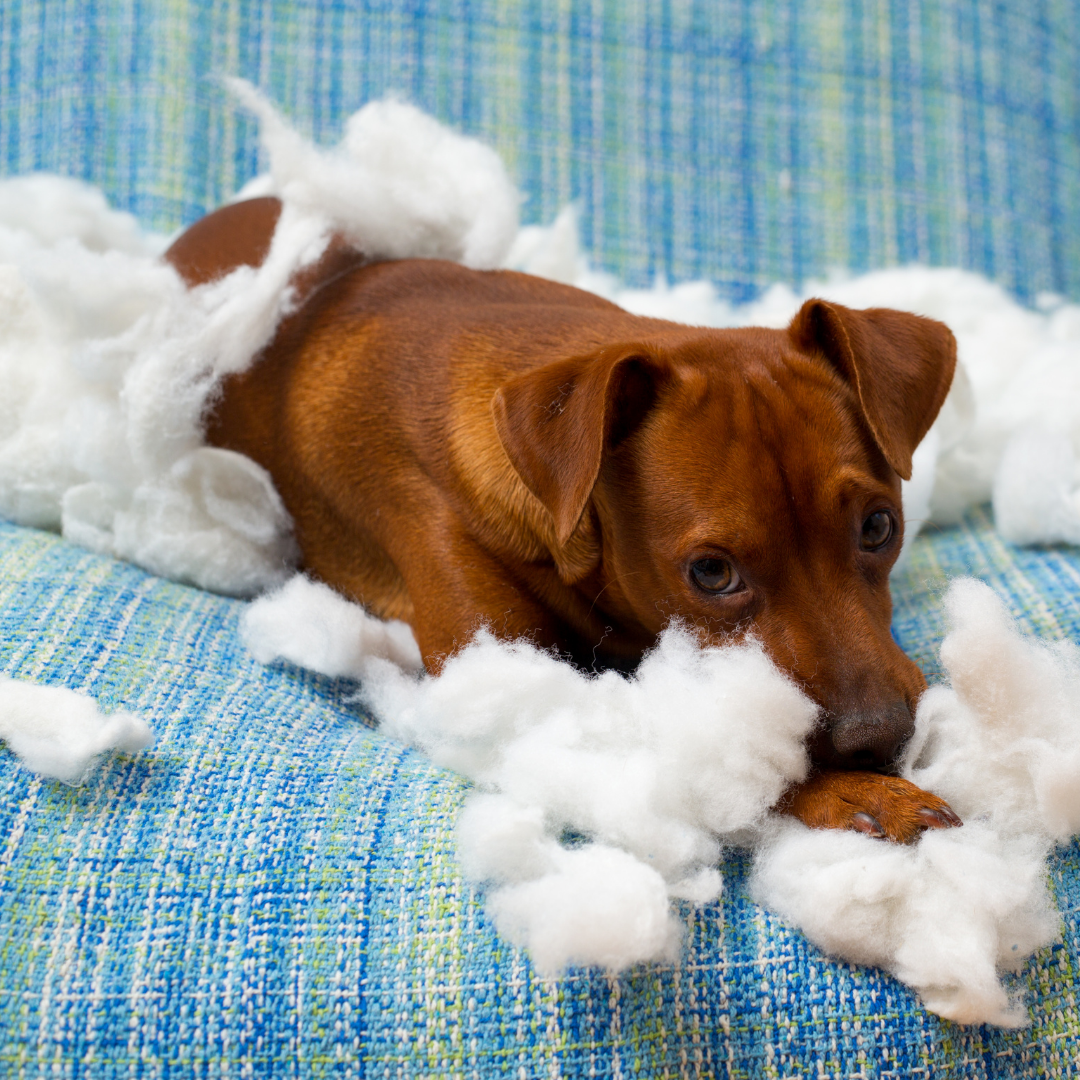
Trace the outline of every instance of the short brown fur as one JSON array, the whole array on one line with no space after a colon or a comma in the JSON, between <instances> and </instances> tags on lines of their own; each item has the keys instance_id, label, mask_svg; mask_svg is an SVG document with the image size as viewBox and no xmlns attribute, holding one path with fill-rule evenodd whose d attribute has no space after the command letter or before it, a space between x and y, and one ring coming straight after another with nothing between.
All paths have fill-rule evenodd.
<instances>
[{"instance_id":1,"label":"short brown fur","mask_svg":"<svg viewBox=\"0 0 1080 1080\"><path fill-rule=\"evenodd\" d=\"M891 638L888 575L901 541L900 478L910 476L911 455L941 407L955 364L955 341L942 324L885 308L861 312L809 300L786 330L696 328L636 316L581 290L510 271L479 272L432 259L369 264L339 241L298 285L304 300L254 366L227 380L206 427L209 442L247 454L269 470L294 520L305 568L377 614L408 621L433 672L484 623L500 635L557 647L580 664L631 668L673 617L694 625L705 642L730 642L751 633L822 708L824 719L809 748L819 771L783 805L811 825L854 828L900 840L959 821L939 799L875 770L888 769L909 733L924 677ZM280 207L268 199L226 208L197 223L167 255L192 285L265 258ZM710 594L695 584L694 568L710 558L735 568L742 586L731 594ZM896 523L896 534L878 551L861 547L863 522L883 511Z\"/></svg>"}]
</instances>

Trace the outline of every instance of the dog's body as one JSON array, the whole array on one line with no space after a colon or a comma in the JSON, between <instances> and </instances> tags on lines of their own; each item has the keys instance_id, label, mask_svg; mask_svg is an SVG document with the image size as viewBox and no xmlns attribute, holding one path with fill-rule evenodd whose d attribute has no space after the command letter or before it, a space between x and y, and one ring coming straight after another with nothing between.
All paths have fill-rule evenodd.
<instances>
[{"instance_id":1,"label":"dog's body","mask_svg":"<svg viewBox=\"0 0 1080 1080\"><path fill-rule=\"evenodd\" d=\"M702 329L637 317L589 293L513 272L478 272L434 259L368 264L339 243L297 285L305 298L255 366L228 381L207 426L210 442L247 454L269 470L293 518L306 568L380 616L406 619L433 671L484 622L502 636L556 646L581 664L632 667L673 616L690 622L708 642L726 642L750 631L823 708L826 719L810 750L821 767L876 769L888 766L909 734L924 678L891 638L888 575L903 539L899 478L910 475L911 455L941 407L952 376L956 344L943 325L887 309L859 312L810 300L786 331ZM907 839L921 827L958 823L944 803L892 778L824 771L790 799L802 819ZM265 257L280 206L272 199L226 208L197 224L174 245L168 256L192 285Z\"/></svg>"}]
</instances>

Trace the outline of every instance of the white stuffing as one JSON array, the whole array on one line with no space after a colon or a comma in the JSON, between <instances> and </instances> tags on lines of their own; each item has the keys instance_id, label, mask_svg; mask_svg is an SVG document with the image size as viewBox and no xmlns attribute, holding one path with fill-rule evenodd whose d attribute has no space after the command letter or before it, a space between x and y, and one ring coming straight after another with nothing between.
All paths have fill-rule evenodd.
<instances>
[{"instance_id":1,"label":"white stuffing","mask_svg":"<svg viewBox=\"0 0 1080 1080\"><path fill-rule=\"evenodd\" d=\"M90 251L102 253L116 251L132 255L154 255L164 250L165 245L162 238L143 232L134 216L110 208L104 195L99 189L70 178L45 173L0 180L0 225L28 233L45 245L65 244L73 241Z\"/></svg>"},{"instance_id":2,"label":"white stuffing","mask_svg":"<svg viewBox=\"0 0 1080 1080\"><path fill-rule=\"evenodd\" d=\"M362 678L362 694L388 730L477 782L458 826L462 864L471 879L487 883L488 910L501 932L528 949L542 972L590 963L614 970L676 956L682 929L675 900L704 904L721 894L721 845L756 841L755 893L833 954L884 966L918 991L929 1009L962 1022L1022 1023L1023 1013L998 978L1055 936L1057 924L1043 869L1050 846L1080 830L1080 743L1076 705L1080 666L1075 649L1021 639L983 587L955 585L948 602L954 629L942 649L951 684L925 695L906 775L947 798L968 823L903 849L851 833L813 832L767 811L807 767L803 743L817 710L753 645L702 650L689 633L672 626L632 678L587 675L525 643L504 644L483 632L433 679L425 675L408 626L380 623L320 585L290 574L297 555L287 514L266 472L244 457L204 446L200 423L220 378L251 364L293 302L289 279L323 252L334 229L372 257L443 256L477 267L513 266L595 290L636 312L705 325L785 325L805 297L816 294L855 307L894 306L941 319L954 328L963 365L941 416L916 454L915 474L903 491L911 536L924 518L952 522L970 505L992 498L1002 534L1019 542L1080 541L1080 306L1049 299L1033 312L975 273L910 267L793 288L777 284L751 305L729 306L705 281L631 291L591 269L580 253L572 208L548 228L517 229L518 196L494 153L397 101L373 103L351 118L340 146L321 150L299 137L252 87L233 81L234 92L260 117L271 168L242 194L278 194L285 206L266 262L191 291L157 258L164 244L107 207L99 192L72 181L33 176L0 182L0 512L182 581L241 596L279 589L249 607L244 636L259 661L281 658L335 676ZM104 749L146 746L150 729L127 713L104 718L85 696L0 682L0 737L34 769L74 782Z\"/></svg>"},{"instance_id":3,"label":"white stuffing","mask_svg":"<svg viewBox=\"0 0 1080 1080\"><path fill-rule=\"evenodd\" d=\"M518 195L494 151L448 130L411 106L391 101L371 104L351 118L340 146L320 151L299 137L252 87L233 79L232 88L262 119L272 175L261 186L280 195L285 205L268 256L260 268L241 267L221 280L190 290L160 258L161 238L139 236L129 217L110 211L99 192L73 181L44 176L0 181L0 378L8 389L0 406L0 516L23 524L56 529L74 541L176 579L234 595L253 595L286 581L297 559L290 521L266 473L252 461L202 445L202 423L208 403L223 376L244 370L271 339L278 322L293 302L290 278L321 255L335 229L373 257L420 255L459 259L475 267L499 266L517 230Z\"/></svg>"},{"instance_id":4,"label":"white stuffing","mask_svg":"<svg viewBox=\"0 0 1080 1080\"><path fill-rule=\"evenodd\" d=\"M883 844L854 833L814 832L791 820L772 825L756 855L753 888L758 900L797 924L810 939L834 955L887 968L918 991L926 1007L958 1023L1026 1024L1024 1003L1010 1000L996 972L1018 969L1032 952L1056 939L1061 919L1047 890L1045 860L1053 845L1080 832L1080 650L1070 643L1041 641L1021 635L990 588L969 578L954 582L944 600L951 627L940 652L950 683L929 689L921 700L902 775L945 798L966 822L962 828L928 833L912 848Z\"/></svg>"},{"instance_id":5,"label":"white stuffing","mask_svg":"<svg viewBox=\"0 0 1080 1080\"><path fill-rule=\"evenodd\" d=\"M399 620L383 621L372 616L357 604L351 603L324 584L297 575L281 587L248 606L242 618L241 631L246 646L256 660L265 665L279 658L332 677L362 678L371 658L389 660L406 672L419 672L424 665L410 627Z\"/></svg>"},{"instance_id":6,"label":"white stuffing","mask_svg":"<svg viewBox=\"0 0 1080 1080\"><path fill-rule=\"evenodd\" d=\"M286 577L294 552L290 522L268 477L253 462L201 446L200 421L207 394L220 374L240 368L267 339L266 328L243 319L238 296L249 294L276 318L291 270L267 260L275 277L260 294L254 271L188 293L175 273L152 256L93 252L73 240L38 246L23 231L0 229L0 307L0 376L12 390L0 412L0 512L11 521L58 529L74 540L178 579L227 592L252 593Z\"/></svg>"},{"instance_id":7,"label":"white stuffing","mask_svg":"<svg viewBox=\"0 0 1080 1080\"><path fill-rule=\"evenodd\" d=\"M254 603L245 621L245 643L261 661L281 656L307 668L364 679L359 694L389 732L478 783L458 820L459 854L465 875L487 885L487 909L501 933L529 950L540 972L555 973L570 965L599 965L616 972L641 961L668 961L681 940L676 898L707 904L723 889L717 865L724 844L752 844L757 850L751 888L759 901L792 921L826 951L854 962L882 965L919 992L926 1007L957 1022L1013 1026L1026 1022L1023 1002L1011 1000L999 978L1055 938L1060 920L1046 887L1045 861L1053 844L1080 832L1080 649L1066 643L1047 643L1020 635L988 586L968 579L953 582L945 602L951 628L940 653L951 683L925 693L904 764L907 779L946 798L965 821L963 828L929 832L913 847L896 846L853 833L812 830L768 811L786 787L806 776L805 738L818 710L753 644L705 649L683 628L670 626L633 676L583 673L528 643L501 643L486 631L448 661L438 679L404 672L388 662L385 644L347 660L316 632L282 633L288 626L344 627L349 604L300 576L284 590Z\"/></svg>"},{"instance_id":8,"label":"white stuffing","mask_svg":"<svg viewBox=\"0 0 1080 1080\"><path fill-rule=\"evenodd\" d=\"M953 583L944 603L952 629L941 648L941 659L952 686L930 688L920 703L916 732L907 750L907 775L916 783L940 794L963 816L987 815L997 828L1064 841L1080 830L1080 649L1070 642L1043 642L1018 635L1001 602L986 585L964 579Z\"/></svg>"},{"instance_id":9,"label":"white stuffing","mask_svg":"<svg viewBox=\"0 0 1080 1080\"><path fill-rule=\"evenodd\" d=\"M565 849L553 844L550 867L544 874L496 889L488 897L488 911L499 931L511 941L527 949L538 972L550 976L558 975L570 964L597 965L615 973L640 962L677 959L681 943L680 928L669 912L668 888L661 874L623 850L600 844L590 844L582 849Z\"/></svg>"},{"instance_id":10,"label":"white stuffing","mask_svg":"<svg viewBox=\"0 0 1080 1080\"><path fill-rule=\"evenodd\" d=\"M418 257L450 259L479 270L500 266L517 232L519 198L496 151L475 140L461 137L415 107L393 99L368 103L347 121L342 142L328 151L316 147L291 128L261 94L243 80L229 79L234 94L260 119L263 142L271 157L270 182L259 185L260 194L277 194L285 203L311 215L325 215L352 244L376 260Z\"/></svg>"},{"instance_id":11,"label":"white stuffing","mask_svg":"<svg viewBox=\"0 0 1080 1080\"><path fill-rule=\"evenodd\" d=\"M98 757L113 749L132 754L150 745L155 737L144 719L122 711L105 716L89 696L61 687L35 685L0 675L0 739L33 771L74 785L81 783Z\"/></svg>"},{"instance_id":12,"label":"white stuffing","mask_svg":"<svg viewBox=\"0 0 1080 1080\"><path fill-rule=\"evenodd\" d=\"M807 774L805 737L816 721L817 708L769 661L759 644L702 649L692 632L671 625L630 679L613 672L589 675L526 642L502 643L485 630L447 661L439 678L415 677L389 662L388 642L371 637L370 617L323 587L298 576L285 589L251 604L242 629L251 654L265 662L278 656L323 673L363 677L360 695L379 717L384 730L422 749L433 761L473 779L483 791L469 800L458 827L462 864L472 878L490 883L488 906L500 930L529 949L540 968L553 972L575 962L621 969L643 960L668 958L679 939L680 920L669 904L670 897L706 903L721 893L719 836L738 836L761 824L784 790ZM566 849L558 842L567 830L588 838L582 847ZM354 651L345 656L333 638L347 629Z\"/></svg>"},{"instance_id":13,"label":"white stuffing","mask_svg":"<svg viewBox=\"0 0 1080 1080\"><path fill-rule=\"evenodd\" d=\"M1006 443L994 478L993 499L996 526L1005 537L1018 544L1055 543L1080 544L1080 472L1073 435L1063 425L1051 423L1020 428ZM1065 395L1077 392L1065 384L1059 391Z\"/></svg>"},{"instance_id":14,"label":"white stuffing","mask_svg":"<svg viewBox=\"0 0 1080 1080\"><path fill-rule=\"evenodd\" d=\"M1008 839L979 820L968 821L962 828L926 833L914 847L893 846L852 832L810 830L791 819L777 824L756 853L752 891L757 900L798 926L808 938L828 953L856 963L881 966L918 992L924 1007L958 1023L987 1023L1014 1028L1028 1023L1023 1001L1011 1001L998 972L1016 970L1039 948L1057 938L1060 920L1045 887L1046 844L1030 838Z\"/></svg>"}]
</instances>

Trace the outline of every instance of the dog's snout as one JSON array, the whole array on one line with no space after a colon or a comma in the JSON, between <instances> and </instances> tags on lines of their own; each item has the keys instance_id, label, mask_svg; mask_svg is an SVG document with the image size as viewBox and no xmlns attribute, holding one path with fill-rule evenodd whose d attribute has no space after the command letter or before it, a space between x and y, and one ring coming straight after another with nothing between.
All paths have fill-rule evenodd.
<instances>
[{"instance_id":1,"label":"dog's snout","mask_svg":"<svg viewBox=\"0 0 1080 1080\"><path fill-rule=\"evenodd\" d=\"M914 720L907 703L900 701L883 708L838 717L829 727L829 739L833 766L850 769L882 770L892 766L914 729Z\"/></svg>"}]
</instances>

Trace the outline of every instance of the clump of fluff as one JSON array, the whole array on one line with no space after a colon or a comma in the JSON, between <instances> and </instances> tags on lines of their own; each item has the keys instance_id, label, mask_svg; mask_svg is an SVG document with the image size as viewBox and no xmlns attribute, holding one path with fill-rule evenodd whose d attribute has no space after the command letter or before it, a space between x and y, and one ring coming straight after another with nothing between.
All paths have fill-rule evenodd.
<instances>
[{"instance_id":1,"label":"clump of fluff","mask_svg":"<svg viewBox=\"0 0 1080 1080\"><path fill-rule=\"evenodd\" d=\"M36 685L0 676L0 739L34 772L72 784L80 783L99 756L111 750L134 753L150 745L154 740L153 732L143 719L126 711L104 716L89 696L61 687Z\"/></svg>"},{"instance_id":2,"label":"clump of fluff","mask_svg":"<svg viewBox=\"0 0 1080 1080\"><path fill-rule=\"evenodd\" d=\"M589 674L526 642L504 643L485 630L445 663L439 678L415 677L391 663L388 642L371 639L370 617L316 584L298 577L283 591L255 602L244 621L245 642L260 660L278 656L326 673L362 675L361 697L379 717L384 730L424 750L432 760L474 780L482 791L468 800L459 825L459 851L471 878L489 883L488 908L500 929L527 948L543 970L554 972L572 964L598 964L615 971L642 961L669 959L680 937L672 897L706 903L720 894L720 842L757 826L787 787L807 774L805 737L816 721L817 709L768 659L759 644L703 649L692 632L671 626L632 676ZM330 639L345 630L352 651L345 660ZM566 848L560 841L568 832L587 839L580 847Z\"/></svg>"},{"instance_id":3,"label":"clump of fluff","mask_svg":"<svg viewBox=\"0 0 1080 1080\"><path fill-rule=\"evenodd\" d=\"M327 586L298 574L282 587L248 606L242 618L241 634L246 646L256 660L265 664L281 659L332 677L363 678L372 659L388 660L405 672L419 672L424 666L410 627L401 621L377 619Z\"/></svg>"},{"instance_id":4,"label":"clump of fluff","mask_svg":"<svg viewBox=\"0 0 1080 1080\"><path fill-rule=\"evenodd\" d=\"M1076 448L1080 445L1069 424L1049 415L1020 428L1006 443L993 483L993 502L997 529L1008 539L1018 544L1057 543L1080 544L1080 465ZM1080 388L1071 384L1072 377L1043 387L1049 393L1060 395L1061 401L1071 404ZM1075 376L1078 365L1074 358L1067 375Z\"/></svg>"},{"instance_id":5,"label":"clump of fluff","mask_svg":"<svg viewBox=\"0 0 1080 1080\"><path fill-rule=\"evenodd\" d=\"M93 251L72 240L43 246L26 232L0 228L0 315L0 377L11 390L0 410L0 514L19 523L62 530L64 535L95 550L125 558L170 577L224 592L249 595L285 578L295 553L290 520L265 471L247 458L202 446L201 421L207 398L222 375L241 369L265 344L288 299L286 285L296 263L315 256L324 242L311 223L286 221L281 258L272 253L259 272L248 269L189 292L172 269L148 255Z\"/></svg>"},{"instance_id":6,"label":"clump of fluff","mask_svg":"<svg viewBox=\"0 0 1080 1080\"><path fill-rule=\"evenodd\" d=\"M1021 636L988 586L967 579L954 583L945 601L952 628L941 649L950 683L924 695L904 767L908 780L944 796L965 819L963 828L928 832L913 846L892 845L854 833L812 830L769 811L786 788L806 776L805 740L817 710L754 644L704 649L688 631L672 625L632 677L586 674L527 642L502 643L485 631L447 661L439 678L415 675L416 652L408 650L410 672L390 662L391 647L374 633L369 617L323 587L298 577L283 591L254 603L244 623L247 645L260 660L280 656L312 669L363 678L360 694L386 730L475 781L479 790L467 799L458 824L459 855L466 877L486 885L487 911L502 935L527 949L541 972L553 974L573 965L597 965L612 971L675 957L682 937L675 899L708 904L723 888L717 864L724 844L752 844L756 849L751 888L758 901L792 921L825 951L851 961L882 966L917 991L927 1008L960 1023L1024 1024L1023 1002L1011 1000L1000 980L1057 934L1059 919L1046 887L1045 861L1052 844L1080 830L1080 650ZM332 638L348 633L347 656Z\"/></svg>"},{"instance_id":7,"label":"clump of fluff","mask_svg":"<svg viewBox=\"0 0 1080 1080\"><path fill-rule=\"evenodd\" d=\"M539 973L555 976L571 965L596 965L614 973L643 962L676 961L681 945L680 926L670 913L669 888L662 875L621 849L595 843L574 850L552 845L550 868L540 876L523 879L496 889L488 895L487 910L501 934L528 951Z\"/></svg>"},{"instance_id":8,"label":"clump of fluff","mask_svg":"<svg viewBox=\"0 0 1080 1080\"><path fill-rule=\"evenodd\" d=\"M1034 838L1005 836L980 820L970 820L961 828L927 833L912 847L892 845L850 832L808 829L793 820L785 820L766 833L756 854L751 889L756 901L785 917L827 953L857 963L881 966L918 992L925 1008L957 1023L987 1023L1014 1028L1028 1023L1023 1003L1009 999L998 972L1018 969L1036 950L1056 938L1060 922L1045 885L1046 844Z\"/></svg>"},{"instance_id":9,"label":"clump of fluff","mask_svg":"<svg viewBox=\"0 0 1080 1080\"><path fill-rule=\"evenodd\" d=\"M435 761L471 777L485 793L468 801L459 828L460 857L476 879L489 882L488 907L498 927L530 951L541 970L552 973L573 964L595 964L617 971L638 962L668 960L680 939L680 925L669 899L685 896L703 904L719 896L721 837L753 827L788 786L806 774L805 736L815 721L816 708L772 666L758 645L703 650L689 632L672 626L631 679L612 672L592 676L527 643L504 644L485 632L446 663L440 676L417 683L388 672L369 672L361 692L387 731L422 748ZM567 850L558 842L567 831L588 838L583 846Z\"/></svg>"},{"instance_id":10,"label":"clump of fluff","mask_svg":"<svg viewBox=\"0 0 1080 1080\"><path fill-rule=\"evenodd\" d=\"M262 141L270 154L272 183L261 190L276 193L288 204L331 218L336 228L360 250L374 259L422 257L454 260L479 270L501 266L517 233L520 197L496 151L478 141L460 136L414 106L392 99L369 103L347 120L343 140L331 150L319 149L290 127L257 89L242 80L227 81L235 96L260 118Z\"/></svg>"},{"instance_id":11,"label":"clump of fluff","mask_svg":"<svg viewBox=\"0 0 1080 1080\"><path fill-rule=\"evenodd\" d=\"M29 233L45 245L74 242L88 250L101 253L116 251L132 255L154 255L165 249L163 238L143 232L134 216L110 208L104 195L99 189L75 179L48 174L35 174L0 179L0 225Z\"/></svg>"},{"instance_id":12,"label":"clump of fluff","mask_svg":"<svg viewBox=\"0 0 1080 1080\"><path fill-rule=\"evenodd\" d=\"M963 816L982 815L998 829L1063 841L1080 831L1080 649L1068 641L1045 642L1018 634L1000 599L986 586L969 579L954 582L944 602L952 628L941 648L941 658L951 683L928 690L919 705L915 734L907 750L906 769L912 780L941 794Z\"/></svg>"},{"instance_id":13,"label":"clump of fluff","mask_svg":"<svg viewBox=\"0 0 1080 1080\"><path fill-rule=\"evenodd\" d=\"M224 376L243 371L269 343L280 320L296 303L290 283L299 269L318 260L335 230L372 257L428 256L460 259L475 267L499 265L516 230L518 197L494 151L450 131L412 107L391 101L368 105L349 122L340 146L319 150L295 133L252 87L233 79L233 90L261 116L274 189L284 203L268 256L259 268L240 267L221 279L190 290L160 258L161 239L140 236L131 219L109 209L99 191L56 177L29 177L0 183L0 377L6 389L0 405L0 516L23 524L60 530L68 539L180 581L235 595L252 595L285 582L297 557L290 519L264 470L242 456L204 447L202 425L209 402Z\"/></svg>"},{"instance_id":14,"label":"clump of fluff","mask_svg":"<svg viewBox=\"0 0 1080 1080\"><path fill-rule=\"evenodd\" d=\"M853 833L814 832L793 821L773 824L756 856L752 890L759 901L786 916L826 951L855 962L881 965L918 991L926 1007L958 1023L1026 1024L1023 1003L1010 1000L997 973L1018 969L1033 952L1056 938L1060 919L1047 890L1045 860L1053 844L1080 832L1080 650L1065 642L1046 643L1020 634L999 600L986 585L965 578L952 583L945 602L951 626L940 652L949 683L929 689L921 700L903 774L913 782L944 797L966 822L962 828L928 833L912 848L883 844Z\"/></svg>"}]
</instances>

